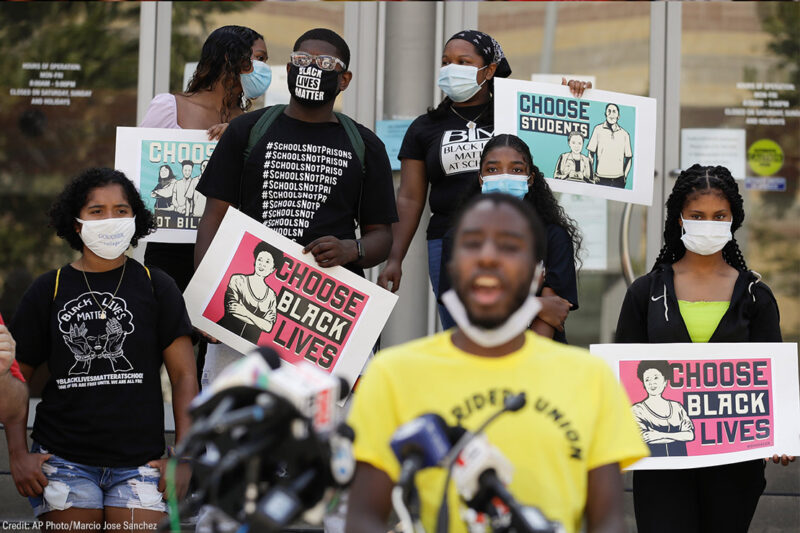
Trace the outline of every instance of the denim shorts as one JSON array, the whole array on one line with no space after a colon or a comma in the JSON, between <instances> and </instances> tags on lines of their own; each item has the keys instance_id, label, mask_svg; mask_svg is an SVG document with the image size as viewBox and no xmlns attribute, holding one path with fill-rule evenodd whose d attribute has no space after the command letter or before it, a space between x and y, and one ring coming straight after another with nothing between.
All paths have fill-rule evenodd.
<instances>
[{"instance_id":1,"label":"denim shorts","mask_svg":"<svg viewBox=\"0 0 800 533\"><path fill-rule=\"evenodd\" d=\"M45 488L43 494L28 499L37 517L44 513L72 508L91 509L102 509L106 507L115 507L166 512L166 506L157 488L160 477L159 469L145 465L136 468L126 467L100 467L83 465L69 461L53 454L42 466L42 470L48 480L48 484ZM50 452L34 441L31 452L45 454Z\"/></svg>"}]
</instances>

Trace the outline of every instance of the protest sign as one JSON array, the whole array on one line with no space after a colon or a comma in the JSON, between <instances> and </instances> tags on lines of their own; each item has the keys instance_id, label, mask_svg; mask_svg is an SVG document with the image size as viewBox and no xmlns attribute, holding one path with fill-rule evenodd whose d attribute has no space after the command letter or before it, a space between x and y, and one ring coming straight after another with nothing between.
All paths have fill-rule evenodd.
<instances>
[{"instance_id":1,"label":"protest sign","mask_svg":"<svg viewBox=\"0 0 800 533\"><path fill-rule=\"evenodd\" d=\"M502 133L515 134L525 141L531 150L535 164L543 173L552 191L584 195L651 206L654 175L656 120L655 99L605 91L590 89L579 99L571 96L567 86L518 80L495 79L495 135Z\"/></svg>"},{"instance_id":2,"label":"protest sign","mask_svg":"<svg viewBox=\"0 0 800 533\"><path fill-rule=\"evenodd\" d=\"M257 345L273 348L284 361L295 364L305 359L323 370L345 378L350 385L354 384L398 297L342 267L321 268L310 254L302 254L303 247L231 207L227 212L210 246L184 294L190 318L195 326L242 353L247 353Z\"/></svg>"},{"instance_id":3,"label":"protest sign","mask_svg":"<svg viewBox=\"0 0 800 533\"><path fill-rule=\"evenodd\" d=\"M712 466L768 457L776 454L800 455L800 392L798 388L797 344L791 343L678 343L674 344L613 344L591 345L590 351L604 359L612 368L628 394L634 416L651 451L651 457L638 461L630 469L674 469Z\"/></svg>"},{"instance_id":4,"label":"protest sign","mask_svg":"<svg viewBox=\"0 0 800 533\"><path fill-rule=\"evenodd\" d=\"M196 239L196 229L205 208L206 198L196 190L197 183L216 145L216 141L209 141L207 133L203 130L117 127L115 166L134 182L147 208L154 213L157 231L146 237L143 241L193 243Z\"/></svg>"}]
</instances>

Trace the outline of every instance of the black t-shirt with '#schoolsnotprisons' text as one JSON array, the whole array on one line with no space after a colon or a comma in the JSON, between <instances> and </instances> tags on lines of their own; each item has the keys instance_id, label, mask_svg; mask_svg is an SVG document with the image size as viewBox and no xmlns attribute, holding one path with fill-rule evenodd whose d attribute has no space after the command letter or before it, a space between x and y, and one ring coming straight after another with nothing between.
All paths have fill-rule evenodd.
<instances>
[{"instance_id":1,"label":"black t-shirt with '#schoolsnotprisons' text","mask_svg":"<svg viewBox=\"0 0 800 533\"><path fill-rule=\"evenodd\" d=\"M149 278L144 266L128 258L123 277L122 267L106 272L84 274L67 264L59 272L51 271L37 278L25 294L9 327L17 342L16 356L19 361L34 367L47 363L50 373L37 409L32 438L52 453L80 464L109 467L135 467L160 457L164 450L164 415L160 375L164 350L177 338L191 333L191 327L182 296L173 280L161 270L151 267Z\"/></svg>"},{"instance_id":2,"label":"black t-shirt with '#schoolsnotprisons' text","mask_svg":"<svg viewBox=\"0 0 800 533\"><path fill-rule=\"evenodd\" d=\"M429 203L432 214L427 230L427 239L441 239L450 227L450 219L459 201L469 185L478 180L480 156L484 146L493 134L494 126L490 116L489 103L477 106L465 106L456 108L461 117L455 114L450 108L442 118L436 118L428 114L421 115L411 124L404 138L398 157L424 161L427 180L430 185ZM477 127L469 129L465 118L475 121Z\"/></svg>"},{"instance_id":3,"label":"black t-shirt with '#schoolsnotprisons' text","mask_svg":"<svg viewBox=\"0 0 800 533\"><path fill-rule=\"evenodd\" d=\"M355 239L354 219L358 219L361 226L394 223L397 217L391 169L384 145L374 133L360 125L356 125L365 145L365 173L343 126L336 122L312 123L292 118L284 114L278 116L261 139L253 147L247 161L243 160L251 129L265 110L258 110L238 117L232 121L217 145L197 188L204 195L238 206L241 185L241 209L245 214L304 246L322 236L331 235L340 239ZM362 269L349 265L350 269L363 275Z\"/></svg>"}]
</instances>

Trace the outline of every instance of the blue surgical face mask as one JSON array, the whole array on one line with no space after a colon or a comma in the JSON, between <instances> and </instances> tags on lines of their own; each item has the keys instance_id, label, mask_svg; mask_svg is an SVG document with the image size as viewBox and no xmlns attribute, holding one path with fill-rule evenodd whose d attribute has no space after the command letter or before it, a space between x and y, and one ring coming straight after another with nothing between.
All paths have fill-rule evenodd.
<instances>
[{"instance_id":1,"label":"blue surgical face mask","mask_svg":"<svg viewBox=\"0 0 800 533\"><path fill-rule=\"evenodd\" d=\"M240 74L240 80L245 97L249 99L258 98L266 92L271 82L272 74L271 68L265 63L257 60L252 61L253 68L252 72Z\"/></svg>"},{"instance_id":2,"label":"blue surgical face mask","mask_svg":"<svg viewBox=\"0 0 800 533\"><path fill-rule=\"evenodd\" d=\"M441 67L438 81L438 85L441 89L449 98L455 102L463 102L468 100L478 92L483 84L477 84L477 73L486 66L480 68L472 66L452 64Z\"/></svg>"},{"instance_id":3,"label":"blue surgical face mask","mask_svg":"<svg viewBox=\"0 0 800 533\"><path fill-rule=\"evenodd\" d=\"M511 195L521 199L528 193L528 176L505 174L499 174L490 176L480 177L483 181L482 188L482 193L503 193Z\"/></svg>"}]
</instances>

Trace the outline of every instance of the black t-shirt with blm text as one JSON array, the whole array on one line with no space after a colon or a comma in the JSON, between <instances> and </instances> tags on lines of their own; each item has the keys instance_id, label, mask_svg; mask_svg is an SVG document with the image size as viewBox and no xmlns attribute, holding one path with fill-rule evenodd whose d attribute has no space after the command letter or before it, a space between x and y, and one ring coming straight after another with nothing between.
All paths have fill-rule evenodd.
<instances>
[{"instance_id":1,"label":"black t-shirt with blm text","mask_svg":"<svg viewBox=\"0 0 800 533\"><path fill-rule=\"evenodd\" d=\"M38 277L24 295L10 327L17 342L16 356L19 361L33 367L47 363L50 373L37 409L32 438L52 453L81 464L110 467L135 467L160 457L164 450L164 415L160 375L164 351L177 337L191 334L191 326L182 296L173 280L160 269L150 268L151 279L142 265L129 258L119 289L113 296L122 274L122 267L107 272L83 274L69 265L62 267L56 284L56 270ZM104 305L106 317L101 316Z\"/></svg>"},{"instance_id":2,"label":"black t-shirt with blm text","mask_svg":"<svg viewBox=\"0 0 800 533\"><path fill-rule=\"evenodd\" d=\"M489 103L477 106L457 107L458 113L471 120L476 120L477 128L467 128L467 122L448 108L446 115L440 118L434 118L429 114L420 115L410 126L403 140L398 158L424 161L427 180L430 185L429 203L432 214L427 230L427 239L441 239L450 226L450 219L460 199L470 184L478 180L480 156L484 146L493 134L494 127L489 116Z\"/></svg>"},{"instance_id":3,"label":"black t-shirt with blm text","mask_svg":"<svg viewBox=\"0 0 800 533\"><path fill-rule=\"evenodd\" d=\"M233 120L218 143L196 189L204 195L238 206L241 185L241 209L244 213L290 239L305 245L322 236L331 235L341 239L355 239L355 218L363 226L374 224L390 224L397 221L391 167L383 144L374 133L360 125L356 125L365 145L365 173L341 123L332 122L312 123L298 120L283 114L277 117L265 134L254 146L246 162L242 160L251 129L266 109L247 113ZM362 269L349 267L360 274Z\"/></svg>"}]
</instances>

